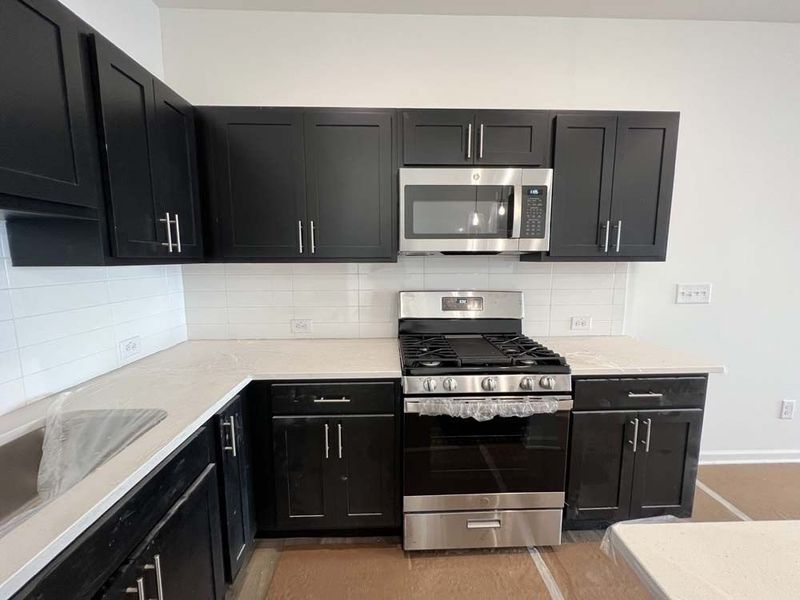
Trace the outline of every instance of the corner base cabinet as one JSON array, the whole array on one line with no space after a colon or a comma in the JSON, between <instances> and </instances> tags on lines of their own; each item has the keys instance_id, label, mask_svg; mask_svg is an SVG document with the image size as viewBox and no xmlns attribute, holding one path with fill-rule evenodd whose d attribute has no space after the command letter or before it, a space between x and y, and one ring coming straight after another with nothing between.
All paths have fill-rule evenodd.
<instances>
[{"instance_id":1,"label":"corner base cabinet","mask_svg":"<svg viewBox=\"0 0 800 600\"><path fill-rule=\"evenodd\" d=\"M691 517L696 482L706 382L705 376L605 379L589 379L576 381L567 487L565 529L603 527L616 521L665 515Z\"/></svg>"},{"instance_id":2,"label":"corner base cabinet","mask_svg":"<svg viewBox=\"0 0 800 600\"><path fill-rule=\"evenodd\" d=\"M384 529L398 527L398 509L399 437L396 430L399 422L395 416L396 385L390 381L316 384L278 384L271 386L274 489L275 493L274 530L285 532L332 530Z\"/></svg>"}]
</instances>

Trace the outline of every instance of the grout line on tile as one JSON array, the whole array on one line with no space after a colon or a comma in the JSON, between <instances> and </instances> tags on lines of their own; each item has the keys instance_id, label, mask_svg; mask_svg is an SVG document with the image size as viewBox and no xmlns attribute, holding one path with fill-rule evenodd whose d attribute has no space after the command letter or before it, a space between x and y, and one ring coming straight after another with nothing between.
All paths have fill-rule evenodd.
<instances>
[{"instance_id":1,"label":"grout line on tile","mask_svg":"<svg viewBox=\"0 0 800 600\"><path fill-rule=\"evenodd\" d=\"M542 579L550 595L551 600L564 600L564 597L556 581L541 555L539 551L536 547L529 547L528 552Z\"/></svg>"},{"instance_id":2,"label":"grout line on tile","mask_svg":"<svg viewBox=\"0 0 800 600\"><path fill-rule=\"evenodd\" d=\"M752 521L752 519L737 507L709 487L698 479L696 482L697 487L699 488L708 495L721 504L728 510L743 521Z\"/></svg>"}]
</instances>

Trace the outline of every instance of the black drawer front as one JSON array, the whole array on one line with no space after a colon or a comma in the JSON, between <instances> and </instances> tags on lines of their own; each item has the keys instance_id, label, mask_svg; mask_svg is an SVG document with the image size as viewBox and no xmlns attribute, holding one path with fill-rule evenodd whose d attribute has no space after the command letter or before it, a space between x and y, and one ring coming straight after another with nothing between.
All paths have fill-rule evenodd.
<instances>
[{"instance_id":1,"label":"black drawer front","mask_svg":"<svg viewBox=\"0 0 800 600\"><path fill-rule=\"evenodd\" d=\"M278 415L329 414L366 414L393 413L395 405L395 385L390 382L349 382L343 383L298 384L272 384L270 393L271 399L272 413Z\"/></svg>"},{"instance_id":2,"label":"black drawer front","mask_svg":"<svg viewBox=\"0 0 800 600\"><path fill-rule=\"evenodd\" d=\"M589 379L575 379L574 384L574 411L587 410L655 409L666 408L704 408L708 376L702 375L694 376L636 377Z\"/></svg>"}]
</instances>

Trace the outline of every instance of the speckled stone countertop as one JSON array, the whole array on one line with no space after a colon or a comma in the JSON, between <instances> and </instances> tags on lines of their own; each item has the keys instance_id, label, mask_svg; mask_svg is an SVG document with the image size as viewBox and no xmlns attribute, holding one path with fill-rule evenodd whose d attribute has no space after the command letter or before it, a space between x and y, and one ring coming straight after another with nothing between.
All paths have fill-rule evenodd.
<instances>
[{"instance_id":1,"label":"speckled stone countertop","mask_svg":"<svg viewBox=\"0 0 800 600\"><path fill-rule=\"evenodd\" d=\"M399 378L401 373L397 339L332 339L186 342L99 377L56 396L65 399L68 409L158 408L167 412L166 417L59 497L49 503L0 538L0 600L8 598L91 525L252 380ZM710 373L724 372L723 367L627 337L542 338L541 342L565 356L575 375ZM0 443L41 425L51 399L47 399L0 417Z\"/></svg>"},{"instance_id":2,"label":"speckled stone countertop","mask_svg":"<svg viewBox=\"0 0 800 600\"><path fill-rule=\"evenodd\" d=\"M630 565L654 597L687 600L707 600L715 598L736 599L782 599L797 598L800 588L800 552L797 545L800 540L800 521L750 521L699 523L616 524L611 528L608 538L611 553L616 561L622 560Z\"/></svg>"}]
</instances>

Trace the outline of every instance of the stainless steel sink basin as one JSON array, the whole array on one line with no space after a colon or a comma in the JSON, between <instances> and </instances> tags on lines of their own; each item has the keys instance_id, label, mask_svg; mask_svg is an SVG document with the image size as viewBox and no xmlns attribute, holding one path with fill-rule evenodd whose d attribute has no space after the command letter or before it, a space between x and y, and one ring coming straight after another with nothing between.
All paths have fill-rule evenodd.
<instances>
[{"instance_id":1,"label":"stainless steel sink basin","mask_svg":"<svg viewBox=\"0 0 800 600\"><path fill-rule=\"evenodd\" d=\"M0 446L0 471L3 481L0 491L0 533L13 522L32 512L43 503L38 484L40 466L42 462L47 423L58 429L58 433L52 432L48 444L48 452L56 452L58 456L48 456L49 474L50 493L64 491L124 448L160 421L167 415L165 411L154 409L114 409L110 410L85 410L65 412L55 420L43 421L42 425Z\"/></svg>"}]
</instances>

